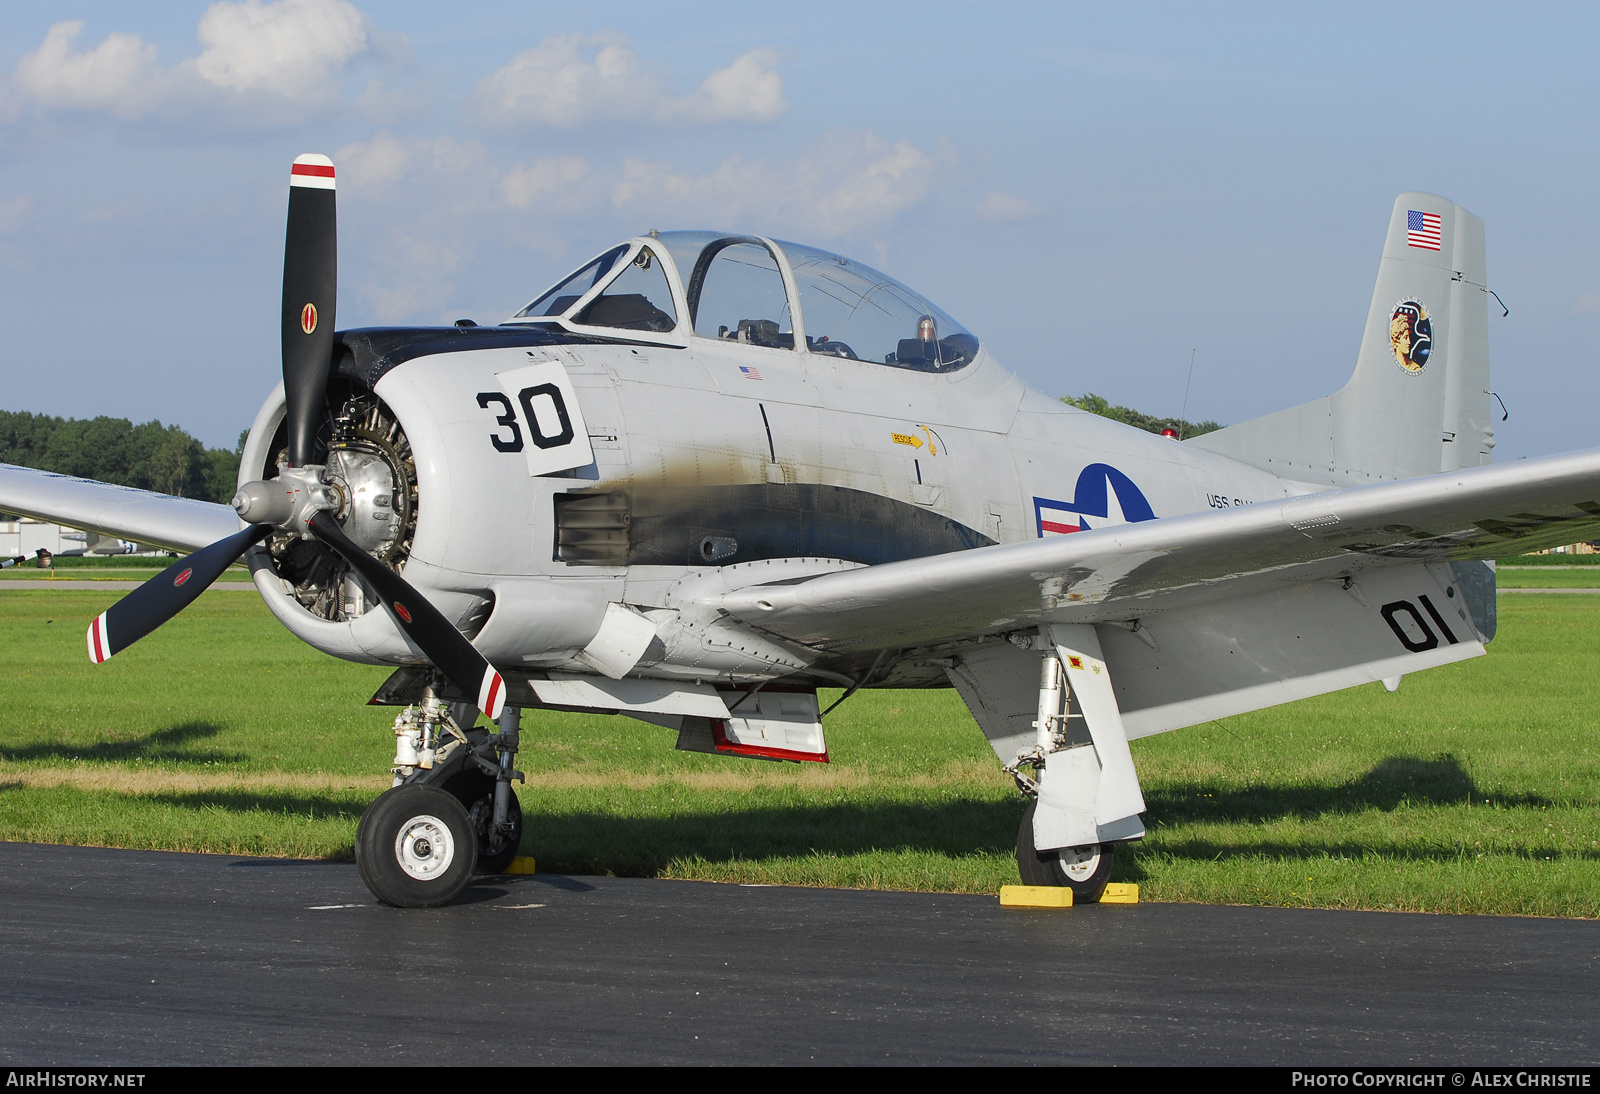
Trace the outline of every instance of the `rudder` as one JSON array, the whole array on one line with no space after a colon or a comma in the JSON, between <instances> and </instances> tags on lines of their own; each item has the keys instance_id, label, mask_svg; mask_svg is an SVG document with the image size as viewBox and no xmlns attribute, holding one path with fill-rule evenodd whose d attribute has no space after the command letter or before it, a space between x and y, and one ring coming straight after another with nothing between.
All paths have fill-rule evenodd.
<instances>
[{"instance_id":1,"label":"rudder","mask_svg":"<svg viewBox=\"0 0 1600 1094\"><path fill-rule=\"evenodd\" d=\"M1405 193L1396 198L1354 374L1343 389L1325 398L1198 437L1189 443L1299 481L1343 487L1487 464L1494 444L1490 413L1485 245L1482 220L1446 199L1423 193Z\"/></svg>"}]
</instances>

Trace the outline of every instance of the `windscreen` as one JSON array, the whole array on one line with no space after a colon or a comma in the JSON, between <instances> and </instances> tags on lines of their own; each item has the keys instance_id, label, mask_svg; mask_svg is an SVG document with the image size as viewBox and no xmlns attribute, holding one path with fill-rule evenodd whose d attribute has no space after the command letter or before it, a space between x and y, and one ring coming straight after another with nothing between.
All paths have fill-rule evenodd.
<instances>
[{"instance_id":1,"label":"windscreen","mask_svg":"<svg viewBox=\"0 0 1600 1094\"><path fill-rule=\"evenodd\" d=\"M960 324L921 295L884 274L846 258L801 245L780 243L794 273L805 323L807 347L811 352L929 372L948 372L964 366L975 357L979 341Z\"/></svg>"},{"instance_id":2,"label":"windscreen","mask_svg":"<svg viewBox=\"0 0 1600 1094\"><path fill-rule=\"evenodd\" d=\"M564 314L586 292L610 272L615 264L627 250L627 245L622 245L609 250L566 278L516 314L515 318L549 317Z\"/></svg>"}]
</instances>

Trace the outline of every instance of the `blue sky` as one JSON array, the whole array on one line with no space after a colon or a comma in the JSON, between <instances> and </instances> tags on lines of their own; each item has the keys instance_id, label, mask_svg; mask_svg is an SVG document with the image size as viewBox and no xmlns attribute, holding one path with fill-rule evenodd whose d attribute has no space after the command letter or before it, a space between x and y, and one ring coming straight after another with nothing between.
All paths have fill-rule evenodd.
<instances>
[{"instance_id":1,"label":"blue sky","mask_svg":"<svg viewBox=\"0 0 1600 1094\"><path fill-rule=\"evenodd\" d=\"M1179 413L1192 348L1197 352L1187 416L1235 422L1334 391L1352 368L1393 196L1414 188L1453 198L1487 220L1490 282L1512 310L1490 324L1495 385L1510 408L1497 459L1598 444L1600 294L1595 65L1600 8L1460 5L1077 5L1060 3L435 5L304 0L131 5L10 0L0 7L0 365L4 409L173 421L213 444L232 444L275 379L286 166L301 151L333 154L340 168L341 325L499 320L609 241L650 228L723 227L816 243L877 265L938 301L1029 382L1050 394L1095 392L1154 413Z\"/></svg>"}]
</instances>

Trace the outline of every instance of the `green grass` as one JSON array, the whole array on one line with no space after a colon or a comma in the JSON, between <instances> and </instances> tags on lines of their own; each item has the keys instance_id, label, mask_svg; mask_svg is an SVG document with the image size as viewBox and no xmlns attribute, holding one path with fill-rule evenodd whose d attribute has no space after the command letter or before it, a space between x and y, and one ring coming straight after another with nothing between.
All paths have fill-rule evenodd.
<instances>
[{"instance_id":1,"label":"green grass","mask_svg":"<svg viewBox=\"0 0 1600 1094\"><path fill-rule=\"evenodd\" d=\"M1523 595L1501 599L1500 636L1488 657L1408 677L1395 695L1374 685L1133 743L1148 803L1149 838L1119 855L1116 878L1140 882L1143 899L1600 917L1600 730L1596 726L1600 598ZM386 671L334 661L296 642L247 593L209 593L173 623L101 667L87 663L83 627L119 594L51 589L0 593L0 631L7 654L7 735L0 743L0 839L348 858L358 815L385 784L392 712L363 705ZM674 752L672 732L625 719L537 714L525 720L525 850L542 870L987 893L1016 878L1012 849L1021 803L953 691L859 693L828 718L829 765L779 765Z\"/></svg>"},{"instance_id":2,"label":"green grass","mask_svg":"<svg viewBox=\"0 0 1600 1094\"><path fill-rule=\"evenodd\" d=\"M1557 568L1549 566L1523 568L1519 567L1500 567L1495 578L1500 588L1600 588L1600 567L1590 566L1575 566L1571 568Z\"/></svg>"},{"instance_id":3,"label":"green grass","mask_svg":"<svg viewBox=\"0 0 1600 1094\"><path fill-rule=\"evenodd\" d=\"M122 555L110 556L92 556L54 557L49 567L41 569L30 561L0 571L0 579L140 580L154 576L175 562L177 558ZM235 562L225 574L224 580L248 579L248 566Z\"/></svg>"}]
</instances>

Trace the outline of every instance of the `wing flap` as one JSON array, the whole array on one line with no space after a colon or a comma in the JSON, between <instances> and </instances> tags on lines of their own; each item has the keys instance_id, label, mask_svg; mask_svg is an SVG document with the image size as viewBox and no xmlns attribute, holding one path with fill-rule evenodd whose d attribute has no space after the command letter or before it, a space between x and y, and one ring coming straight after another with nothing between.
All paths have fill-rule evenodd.
<instances>
[{"instance_id":1,"label":"wing flap","mask_svg":"<svg viewBox=\"0 0 1600 1094\"><path fill-rule=\"evenodd\" d=\"M0 464L0 510L183 552L192 552L237 532L244 526L231 506L177 497L34 469Z\"/></svg>"},{"instance_id":2,"label":"wing flap","mask_svg":"<svg viewBox=\"0 0 1600 1094\"><path fill-rule=\"evenodd\" d=\"M1499 558L1600 536L1600 449L1576 453L1470 469L1227 510L1164 518L1024 543L991 547L829 574L791 585L749 587L716 597L716 607L765 631L821 649L844 650L918 646L1037 625L1137 618L1150 612L1213 602L1304 582L1418 561Z\"/></svg>"}]
</instances>

